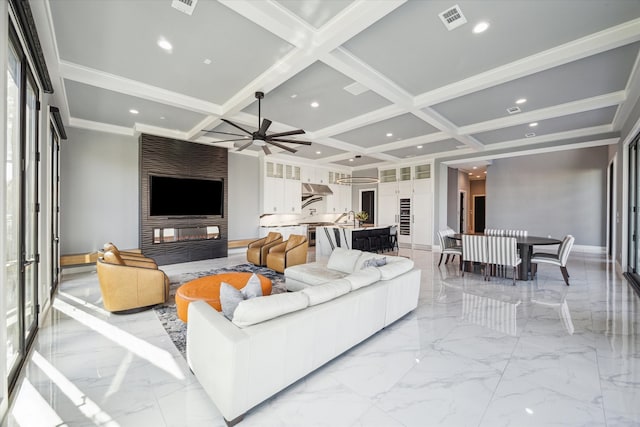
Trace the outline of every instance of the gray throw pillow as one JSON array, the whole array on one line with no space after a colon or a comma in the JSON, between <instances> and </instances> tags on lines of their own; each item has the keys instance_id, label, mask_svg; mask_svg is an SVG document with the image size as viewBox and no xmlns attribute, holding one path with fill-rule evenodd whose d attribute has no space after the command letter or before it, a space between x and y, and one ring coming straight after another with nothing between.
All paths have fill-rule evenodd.
<instances>
[{"instance_id":1,"label":"gray throw pillow","mask_svg":"<svg viewBox=\"0 0 640 427\"><path fill-rule=\"evenodd\" d=\"M261 284L258 276L253 273L246 285L241 289L237 289L231 285L223 281L220 286L220 301L223 314L230 320L232 320L234 311L240 302L247 299L263 296Z\"/></svg>"},{"instance_id":2,"label":"gray throw pillow","mask_svg":"<svg viewBox=\"0 0 640 427\"><path fill-rule=\"evenodd\" d=\"M381 257L383 258L373 258L366 260L363 264L361 268L362 269L370 267L380 267L386 265L386 257Z\"/></svg>"}]
</instances>

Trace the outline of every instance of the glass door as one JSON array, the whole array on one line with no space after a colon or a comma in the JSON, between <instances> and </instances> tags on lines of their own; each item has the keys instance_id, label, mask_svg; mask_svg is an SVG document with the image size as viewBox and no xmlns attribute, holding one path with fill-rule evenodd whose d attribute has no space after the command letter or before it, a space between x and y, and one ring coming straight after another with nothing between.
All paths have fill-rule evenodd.
<instances>
[{"instance_id":1,"label":"glass door","mask_svg":"<svg viewBox=\"0 0 640 427\"><path fill-rule=\"evenodd\" d=\"M59 205L59 155L60 151L59 138L58 134L53 124L50 126L51 162L51 175L50 179L51 205L51 210L50 214L51 220L51 286L50 290L52 296L55 291L59 283L60 267L59 236L59 214L60 210Z\"/></svg>"},{"instance_id":2,"label":"glass door","mask_svg":"<svg viewBox=\"0 0 640 427\"><path fill-rule=\"evenodd\" d=\"M20 243L20 200L21 188L20 184L21 166L20 150L21 146L21 129L22 117L21 110L22 56L13 43L9 43L8 54L7 87L7 131L5 148L6 168L5 186L6 198L6 217L4 223L5 246L6 244L5 259L6 271L4 279L4 293L6 308L6 352L7 372L10 378L15 374L21 354L20 341L21 333L19 320L21 316L20 309L20 256L21 252Z\"/></svg>"},{"instance_id":3,"label":"glass door","mask_svg":"<svg viewBox=\"0 0 640 427\"><path fill-rule=\"evenodd\" d=\"M638 238L639 240L638 230L640 211L639 205L640 200L639 193L640 185L639 160L640 152L638 149L638 144L640 137L636 137L634 141L628 146L629 154L629 191L628 204L629 208L628 215L629 220L628 227L628 260L627 273L631 275L633 279L640 283L640 252L638 249Z\"/></svg>"},{"instance_id":4,"label":"glass door","mask_svg":"<svg viewBox=\"0 0 640 427\"><path fill-rule=\"evenodd\" d=\"M4 223L4 231L6 242L6 250L4 287L7 315L6 320L7 334L6 341L7 369L9 384L13 385L37 326L38 302L37 286L38 280L38 217L39 213L38 192L38 175L39 163L38 140L39 91L13 28L11 28L8 50L7 81L7 127L5 188L6 192L6 217Z\"/></svg>"},{"instance_id":5,"label":"glass door","mask_svg":"<svg viewBox=\"0 0 640 427\"><path fill-rule=\"evenodd\" d=\"M23 170L21 179L23 183L22 199L22 275L24 294L23 308L24 312L24 326L23 333L25 342L29 342L32 332L36 329L38 268L39 257L38 252L38 224L39 208L38 187L39 155L37 131L38 132L38 90L32 75L28 72L26 81L25 106L25 127L23 147Z\"/></svg>"}]
</instances>

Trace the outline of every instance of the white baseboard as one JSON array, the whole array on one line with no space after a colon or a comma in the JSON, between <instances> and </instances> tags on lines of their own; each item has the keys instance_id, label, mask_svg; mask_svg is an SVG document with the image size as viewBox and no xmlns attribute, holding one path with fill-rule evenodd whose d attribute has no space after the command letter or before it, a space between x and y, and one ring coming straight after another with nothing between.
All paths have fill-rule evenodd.
<instances>
[{"instance_id":1,"label":"white baseboard","mask_svg":"<svg viewBox=\"0 0 640 427\"><path fill-rule=\"evenodd\" d=\"M586 253L602 254L606 253L606 247L601 246L579 245L574 245L572 250L577 252Z\"/></svg>"}]
</instances>

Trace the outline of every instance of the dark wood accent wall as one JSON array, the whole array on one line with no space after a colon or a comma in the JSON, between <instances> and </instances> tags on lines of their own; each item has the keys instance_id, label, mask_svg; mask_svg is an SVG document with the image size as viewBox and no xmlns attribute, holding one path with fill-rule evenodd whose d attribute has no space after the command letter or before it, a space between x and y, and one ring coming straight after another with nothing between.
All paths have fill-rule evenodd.
<instances>
[{"instance_id":1,"label":"dark wood accent wall","mask_svg":"<svg viewBox=\"0 0 640 427\"><path fill-rule=\"evenodd\" d=\"M227 149L184 141L165 138L146 134L142 134L139 139L140 157L140 179L139 183L140 195L140 224L139 231L140 247L144 255L153 258L160 265L223 257L227 257L228 231L228 162ZM161 175L187 178L224 179L224 201L223 216L192 217L149 217L149 175ZM220 229L221 238L216 240L200 240L153 244L153 228L176 228L217 225Z\"/></svg>"}]
</instances>

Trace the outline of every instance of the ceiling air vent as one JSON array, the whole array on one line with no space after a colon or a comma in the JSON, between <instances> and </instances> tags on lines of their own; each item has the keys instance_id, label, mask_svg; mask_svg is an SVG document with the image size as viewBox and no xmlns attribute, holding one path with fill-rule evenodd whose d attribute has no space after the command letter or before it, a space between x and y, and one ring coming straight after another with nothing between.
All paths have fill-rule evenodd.
<instances>
[{"instance_id":1,"label":"ceiling air vent","mask_svg":"<svg viewBox=\"0 0 640 427\"><path fill-rule=\"evenodd\" d=\"M506 109L506 110L509 114L513 114L520 113L521 111L520 107L514 106Z\"/></svg>"},{"instance_id":2,"label":"ceiling air vent","mask_svg":"<svg viewBox=\"0 0 640 427\"><path fill-rule=\"evenodd\" d=\"M176 9L186 14L191 15L192 15L194 9L198 1L199 0L173 0L171 6Z\"/></svg>"},{"instance_id":3,"label":"ceiling air vent","mask_svg":"<svg viewBox=\"0 0 640 427\"><path fill-rule=\"evenodd\" d=\"M536 136L536 134L532 132L528 133L526 133L525 136L526 138L530 138Z\"/></svg>"},{"instance_id":4,"label":"ceiling air vent","mask_svg":"<svg viewBox=\"0 0 640 427\"><path fill-rule=\"evenodd\" d=\"M354 82L354 83L344 87L344 90L354 95L359 95L369 90L368 88L358 82Z\"/></svg>"},{"instance_id":5,"label":"ceiling air vent","mask_svg":"<svg viewBox=\"0 0 640 427\"><path fill-rule=\"evenodd\" d=\"M446 28L450 31L466 23L467 21L458 5L456 5L442 12L438 15L444 24Z\"/></svg>"}]
</instances>

